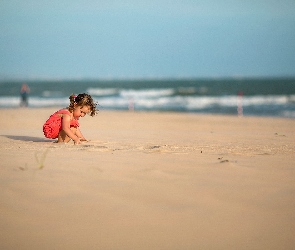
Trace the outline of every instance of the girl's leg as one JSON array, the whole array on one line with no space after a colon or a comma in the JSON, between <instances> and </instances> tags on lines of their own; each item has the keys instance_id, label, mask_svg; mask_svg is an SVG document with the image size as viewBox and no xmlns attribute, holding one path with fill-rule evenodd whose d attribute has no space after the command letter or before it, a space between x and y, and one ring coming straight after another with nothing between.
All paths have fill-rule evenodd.
<instances>
[{"instance_id":1,"label":"girl's leg","mask_svg":"<svg viewBox=\"0 0 295 250\"><path fill-rule=\"evenodd\" d=\"M62 130L61 130L58 136L58 141L57 141L58 143L61 142L67 143L72 139ZM70 128L74 134L76 134L77 128L73 127Z\"/></svg>"}]
</instances>

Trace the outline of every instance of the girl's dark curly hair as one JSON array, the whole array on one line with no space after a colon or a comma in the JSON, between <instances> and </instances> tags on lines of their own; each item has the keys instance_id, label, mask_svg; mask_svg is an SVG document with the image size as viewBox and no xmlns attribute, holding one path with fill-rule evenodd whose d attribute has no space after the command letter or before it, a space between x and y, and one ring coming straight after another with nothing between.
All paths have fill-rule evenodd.
<instances>
[{"instance_id":1,"label":"girl's dark curly hair","mask_svg":"<svg viewBox=\"0 0 295 250\"><path fill-rule=\"evenodd\" d=\"M96 102L95 104L92 98L89 94L84 93L82 94L77 95L79 96L75 96L73 93L69 98L70 100L70 104L68 108L70 112L73 112L74 110L75 104L79 106L89 106L90 108L90 116L94 116L98 111L96 108L97 104Z\"/></svg>"}]
</instances>

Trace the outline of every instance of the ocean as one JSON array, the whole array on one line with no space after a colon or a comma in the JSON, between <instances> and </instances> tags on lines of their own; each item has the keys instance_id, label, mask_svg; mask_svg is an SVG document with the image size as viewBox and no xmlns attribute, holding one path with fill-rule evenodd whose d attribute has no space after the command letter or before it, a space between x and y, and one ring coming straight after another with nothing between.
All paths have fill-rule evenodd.
<instances>
[{"instance_id":1,"label":"ocean","mask_svg":"<svg viewBox=\"0 0 295 250\"><path fill-rule=\"evenodd\" d=\"M220 114L254 116L265 116L295 118L295 78L235 78L217 79L166 79L100 80L46 80L12 81L4 80L0 81L0 108L16 108L20 106L20 89L23 82L27 83L30 89L28 103L30 108L53 107L66 107L69 103L68 97L73 93L89 93L98 104L99 110L165 111L210 114Z\"/></svg>"}]
</instances>

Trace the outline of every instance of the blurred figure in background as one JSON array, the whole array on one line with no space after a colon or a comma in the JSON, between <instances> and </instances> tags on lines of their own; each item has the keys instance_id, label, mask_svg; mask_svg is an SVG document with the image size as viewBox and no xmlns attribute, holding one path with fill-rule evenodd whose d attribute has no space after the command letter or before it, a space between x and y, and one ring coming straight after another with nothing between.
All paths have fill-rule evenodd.
<instances>
[{"instance_id":1,"label":"blurred figure in background","mask_svg":"<svg viewBox=\"0 0 295 250\"><path fill-rule=\"evenodd\" d=\"M30 91L30 90L27 84L25 82L24 85L23 83L20 91L21 99L20 106L23 107L28 107L28 95Z\"/></svg>"}]
</instances>

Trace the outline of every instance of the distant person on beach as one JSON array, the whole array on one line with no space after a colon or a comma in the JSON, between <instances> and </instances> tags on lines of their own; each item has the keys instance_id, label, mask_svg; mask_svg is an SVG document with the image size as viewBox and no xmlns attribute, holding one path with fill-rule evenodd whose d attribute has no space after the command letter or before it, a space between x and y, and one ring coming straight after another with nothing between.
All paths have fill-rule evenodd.
<instances>
[{"instance_id":1,"label":"distant person on beach","mask_svg":"<svg viewBox=\"0 0 295 250\"><path fill-rule=\"evenodd\" d=\"M43 130L45 137L53 139L58 138L57 142L61 142L66 143L72 139L75 144L79 144L83 141L87 141L82 134L80 130L78 121L80 117L84 117L87 113L88 114L93 117L97 112L96 105L90 95L84 93L77 96L73 95L69 96L70 102L68 107L60 110L51 115L48 119L43 126Z\"/></svg>"},{"instance_id":2,"label":"distant person on beach","mask_svg":"<svg viewBox=\"0 0 295 250\"><path fill-rule=\"evenodd\" d=\"M24 85L23 83L20 91L21 99L21 101L20 106L23 107L28 107L28 94L30 93L30 89L26 83L24 83Z\"/></svg>"}]
</instances>

